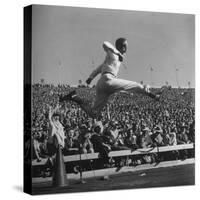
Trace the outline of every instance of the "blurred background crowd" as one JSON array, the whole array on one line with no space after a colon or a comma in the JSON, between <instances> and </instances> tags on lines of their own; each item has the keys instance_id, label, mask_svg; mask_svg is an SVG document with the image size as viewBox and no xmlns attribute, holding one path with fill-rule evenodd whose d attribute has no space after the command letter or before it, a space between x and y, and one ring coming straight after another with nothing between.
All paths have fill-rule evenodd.
<instances>
[{"instance_id":1,"label":"blurred background crowd","mask_svg":"<svg viewBox=\"0 0 200 200\"><path fill-rule=\"evenodd\" d=\"M75 89L67 85L60 85L56 86L48 84L34 84L32 87L32 125L32 130L25 133L31 135L32 141L25 142L25 150L28 156L28 149L32 148L32 159L37 159L38 163L44 158L51 156L55 152L49 144L49 134L50 129L49 108L55 111L50 117L57 117L63 128L64 136L64 141L62 149L64 155L70 155L74 154L99 152L102 157L106 157L110 151L122 150L126 150L130 149L134 151L139 148L155 148L158 146L166 146L193 143L195 142L195 114L194 89L188 88L173 88L164 86L161 100L157 102L149 98L135 93L117 93L111 96L108 104L99 115L98 119L94 119L90 118L81 110L79 106L72 102L66 102L59 106L59 94L66 94ZM76 88L77 94L92 104L95 96L95 88L81 87ZM158 159L158 155L153 155L128 161L139 164L144 161L147 162L152 162ZM185 158L189 155L186 150L181 153L175 152L162 156L162 159L167 159L167 157L172 156L176 159L181 158ZM157 89L152 89L156 92Z\"/></svg>"}]
</instances>

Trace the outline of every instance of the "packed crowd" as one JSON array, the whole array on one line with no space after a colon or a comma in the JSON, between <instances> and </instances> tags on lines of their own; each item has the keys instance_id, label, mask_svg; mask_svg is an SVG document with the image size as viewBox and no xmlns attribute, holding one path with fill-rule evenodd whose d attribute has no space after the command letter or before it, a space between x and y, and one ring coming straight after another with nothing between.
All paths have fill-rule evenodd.
<instances>
[{"instance_id":1,"label":"packed crowd","mask_svg":"<svg viewBox=\"0 0 200 200\"><path fill-rule=\"evenodd\" d=\"M187 89L164 87L164 91L159 102L157 102L141 94L119 93L114 94L110 99L108 104L99 115L98 119L90 119L74 102L66 102L59 106L58 97L61 94L66 94L75 89L67 85L60 85L56 86L47 84L34 84L32 87L32 139L34 151L33 159L40 161L43 157L48 157L51 153L52 149L48 145L50 121L49 120L49 108L56 109L53 116L58 118L63 127L64 135L63 155L98 152L104 157L111 151L144 148L162 146L193 143L195 142L195 120L194 89ZM95 89L86 87L78 87L76 90L78 94L88 100L89 104L93 102L95 95ZM187 156L187 152L183 152L183 156Z\"/></svg>"}]
</instances>

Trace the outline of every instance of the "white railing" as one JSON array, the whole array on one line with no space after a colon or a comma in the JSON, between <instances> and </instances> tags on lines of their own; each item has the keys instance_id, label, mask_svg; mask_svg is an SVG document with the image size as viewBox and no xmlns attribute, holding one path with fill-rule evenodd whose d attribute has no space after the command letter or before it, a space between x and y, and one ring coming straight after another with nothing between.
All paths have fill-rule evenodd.
<instances>
[{"instance_id":1,"label":"white railing","mask_svg":"<svg viewBox=\"0 0 200 200\"><path fill-rule=\"evenodd\" d=\"M116 157L127 156L136 155L153 153L164 152L172 151L177 150L194 149L194 144L192 143L190 144L186 144L170 146L157 147L136 149L137 150L127 150L113 151L109 152L108 156L111 157ZM74 155L64 156L64 162L70 162L83 160L92 160L100 158L100 157L99 153L91 153L89 154L80 154ZM47 162L47 158L44 159L43 159L39 162L38 162L35 160L32 161L32 166L39 166L43 165Z\"/></svg>"}]
</instances>

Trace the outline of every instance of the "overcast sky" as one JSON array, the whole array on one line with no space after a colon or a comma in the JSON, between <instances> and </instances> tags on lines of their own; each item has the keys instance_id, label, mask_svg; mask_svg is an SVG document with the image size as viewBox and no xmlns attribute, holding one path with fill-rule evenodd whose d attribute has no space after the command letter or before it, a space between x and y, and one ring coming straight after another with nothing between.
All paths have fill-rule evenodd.
<instances>
[{"instance_id":1,"label":"overcast sky","mask_svg":"<svg viewBox=\"0 0 200 200\"><path fill-rule=\"evenodd\" d=\"M60 83L77 84L79 80L85 81L94 68L103 62L105 55L102 46L103 41L109 41L114 44L115 40L119 37L126 37L129 45L125 61L126 68L122 66L118 77L135 81L142 81L150 84L154 86L162 86L167 80L170 85L177 87L178 84L187 87L190 80L191 86L195 87L195 60L194 15L182 14L155 13L151 12L124 11L105 9L79 8L55 6L44 6L34 5L33 10L32 56L32 62L33 82L39 82L42 77L48 83ZM150 70L151 66L153 69L152 73ZM95 83L98 78L93 82Z\"/></svg>"}]
</instances>

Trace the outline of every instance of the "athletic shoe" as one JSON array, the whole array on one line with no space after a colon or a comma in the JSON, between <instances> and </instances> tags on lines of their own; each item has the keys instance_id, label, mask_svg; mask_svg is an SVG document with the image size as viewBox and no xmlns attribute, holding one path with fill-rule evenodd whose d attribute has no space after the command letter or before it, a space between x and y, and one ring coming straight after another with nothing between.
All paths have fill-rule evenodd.
<instances>
[{"instance_id":1,"label":"athletic shoe","mask_svg":"<svg viewBox=\"0 0 200 200\"><path fill-rule=\"evenodd\" d=\"M161 94L155 94L155 100L158 101L160 100Z\"/></svg>"},{"instance_id":2,"label":"athletic shoe","mask_svg":"<svg viewBox=\"0 0 200 200\"><path fill-rule=\"evenodd\" d=\"M150 93L150 86L148 85L144 85L144 90L146 93Z\"/></svg>"},{"instance_id":3,"label":"athletic shoe","mask_svg":"<svg viewBox=\"0 0 200 200\"><path fill-rule=\"evenodd\" d=\"M148 85L144 85L144 90L148 97L149 96L151 98L157 100L155 101L159 101L160 97L160 96L157 92L157 94L152 93L150 90L150 86Z\"/></svg>"},{"instance_id":4,"label":"athletic shoe","mask_svg":"<svg viewBox=\"0 0 200 200\"><path fill-rule=\"evenodd\" d=\"M76 95L76 91L74 90L68 94L63 96L59 96L59 102L62 103L64 101L69 101L74 99L72 98Z\"/></svg>"}]
</instances>

